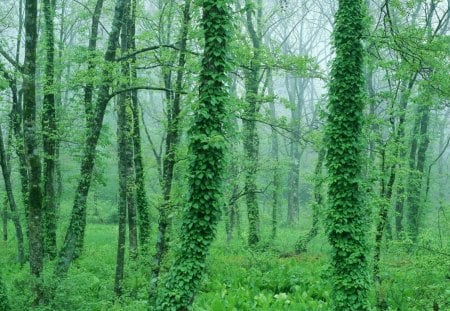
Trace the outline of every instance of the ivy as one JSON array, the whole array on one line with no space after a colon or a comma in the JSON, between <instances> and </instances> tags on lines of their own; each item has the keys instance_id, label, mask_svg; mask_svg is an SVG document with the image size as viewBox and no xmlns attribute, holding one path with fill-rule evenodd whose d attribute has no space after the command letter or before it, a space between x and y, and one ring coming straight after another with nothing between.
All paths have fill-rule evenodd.
<instances>
[{"instance_id":1,"label":"ivy","mask_svg":"<svg viewBox=\"0 0 450 311\"><path fill-rule=\"evenodd\" d=\"M209 247L215 236L216 226L221 210L222 176L224 164L224 156L226 145L224 137L224 122L226 114L226 103L228 99L227 87L228 55L228 41L231 30L231 20L228 0L205 0L201 3L203 8L204 52L199 88L199 100L194 113L194 122L189 132L190 143L189 147L191 156L189 170L189 181L190 195L185 209L181 233L181 245L174 264L169 271L163 283L164 287L158 299L156 310L187 310L192 303L196 291L199 285L205 269L205 262Z\"/></svg>"},{"instance_id":2,"label":"ivy","mask_svg":"<svg viewBox=\"0 0 450 311\"><path fill-rule=\"evenodd\" d=\"M328 225L328 238L333 248L332 255L333 281L333 309L338 310L368 310L368 296L369 284L367 255L368 251L366 237L368 208L363 204L361 181L361 139L363 118L364 96L363 91L364 83L362 70L363 62L363 47L361 41L363 33L363 19L362 1L340 0L336 18L334 33L335 58L332 66L331 77L329 88L328 119L326 131L327 155L327 166L329 174L329 209L327 217Z\"/></svg>"}]
</instances>

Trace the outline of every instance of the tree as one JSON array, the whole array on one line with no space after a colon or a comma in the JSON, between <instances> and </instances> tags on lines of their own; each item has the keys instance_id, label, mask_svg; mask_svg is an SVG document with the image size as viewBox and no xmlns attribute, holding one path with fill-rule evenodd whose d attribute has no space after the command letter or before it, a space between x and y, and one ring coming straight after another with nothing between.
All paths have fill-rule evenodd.
<instances>
[{"instance_id":1,"label":"tree","mask_svg":"<svg viewBox=\"0 0 450 311\"><path fill-rule=\"evenodd\" d=\"M86 224L86 203L91 183L95 157L96 157L96 148L102 127L106 108L111 96L109 91L113 80L112 72L107 64L111 64L115 59L119 38L126 2L125 0L117 0L115 6L114 17L111 31L109 35L108 44L104 57L105 62L102 79L97 98L92 122L88 128L88 132L84 147L84 151L82 159L80 177L76 191L72 211L69 227L68 227L62 248L58 256L58 260L55 269L55 273L58 278L66 275L73 260L80 253L83 243Z\"/></svg>"},{"instance_id":2,"label":"tree","mask_svg":"<svg viewBox=\"0 0 450 311\"><path fill-rule=\"evenodd\" d=\"M43 147L44 154L43 169L43 228L44 252L53 260L56 256L57 248L56 243L57 211L56 188L55 182L56 172L56 148L57 134L54 78L55 74L54 69L54 56L55 52L54 43L54 20L55 7L51 0L43 0L43 7L45 22L46 54L44 93L42 117Z\"/></svg>"},{"instance_id":3,"label":"tree","mask_svg":"<svg viewBox=\"0 0 450 311\"><path fill-rule=\"evenodd\" d=\"M202 26L204 31L204 51L200 76L199 95L199 101L194 112L194 123L189 132L191 157L189 169L189 186L190 192L183 219L180 246L175 262L169 271L164 283L164 288L157 304L157 310L187 310L192 303L205 269L205 262L209 247L215 235L216 226L221 210L222 176L225 147L224 131L225 105L228 96L226 84L228 61L228 44L231 28L230 23L231 19L228 0L206 0L202 2L203 12Z\"/></svg>"},{"instance_id":4,"label":"tree","mask_svg":"<svg viewBox=\"0 0 450 311\"><path fill-rule=\"evenodd\" d=\"M6 194L6 198L4 206L4 211L2 215L4 223L3 230L4 228L4 240L7 241L7 205L9 205L11 211L12 217L13 222L15 227L17 243L17 259L20 264L23 264L25 261L24 240L22 227L19 216L18 210L14 196L11 180L11 175L9 166L7 160L7 156L6 151L4 146L3 133L0 126L0 164L2 171L4 181L5 185Z\"/></svg>"},{"instance_id":5,"label":"tree","mask_svg":"<svg viewBox=\"0 0 450 311\"><path fill-rule=\"evenodd\" d=\"M173 199L171 194L172 190L176 160L176 152L180 140L181 130L181 95L185 70L186 58L187 39L191 16L191 0L185 0L184 4L182 24L180 31L180 39L179 37L180 47L178 57L178 68L176 74L175 93L166 90L166 97L168 106L167 110L167 126L165 152L162 163L162 181L163 203L159 208L158 231L156 246L156 253L155 253L151 279L150 300L153 301L156 297L158 285L158 280L162 264L169 249L169 237L171 225L171 220L169 215L173 210ZM172 72L164 67L164 83L167 88L171 88L171 78Z\"/></svg>"},{"instance_id":6,"label":"tree","mask_svg":"<svg viewBox=\"0 0 450 311\"><path fill-rule=\"evenodd\" d=\"M363 32L363 14L362 1L340 0L335 22L334 37L335 57L332 68L329 89L328 117L326 131L327 156L326 160L329 176L329 185L328 238L332 247L333 289L333 309L338 310L368 310L368 290L369 290L367 253L368 249L366 239L368 210L364 204L361 183L361 171L362 165L361 152L362 146L361 142L364 102L363 89L364 81L362 72L363 64L363 49L361 41Z\"/></svg>"},{"instance_id":7,"label":"tree","mask_svg":"<svg viewBox=\"0 0 450 311\"><path fill-rule=\"evenodd\" d=\"M25 150L29 174L28 204L27 208L28 216L29 262L32 276L36 278L33 285L35 297L34 304L38 304L42 303L44 293L42 287L40 278L43 268L44 263L43 258L43 246L41 225L42 213L41 167L41 162L38 150L37 138L36 119L36 51L38 35L37 30L37 0L26 0L25 5L25 56L23 68L23 95L24 105L23 118Z\"/></svg>"},{"instance_id":8,"label":"tree","mask_svg":"<svg viewBox=\"0 0 450 311\"><path fill-rule=\"evenodd\" d=\"M245 15L246 13L246 27L250 37L251 43L251 47L253 54L249 66L245 71L245 76L244 80L245 88L245 99L246 103L245 112L245 118L243 121L243 145L246 158L245 188L248 220L249 224L248 245L256 245L260 240L260 224L259 207L257 197L257 190L256 179L258 167L259 149L259 139L257 129L257 119L261 104L258 98L261 67L261 62L260 58L262 38L261 31L262 13L262 1L258 0L256 6L256 24L253 19L253 9L254 5L251 0L246 0Z\"/></svg>"}]
</instances>

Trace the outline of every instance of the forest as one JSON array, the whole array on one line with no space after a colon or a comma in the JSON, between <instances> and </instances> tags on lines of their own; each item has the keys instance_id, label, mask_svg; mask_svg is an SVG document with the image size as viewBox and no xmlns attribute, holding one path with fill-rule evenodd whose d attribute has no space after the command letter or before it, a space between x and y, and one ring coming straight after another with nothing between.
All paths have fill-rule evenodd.
<instances>
[{"instance_id":1,"label":"forest","mask_svg":"<svg viewBox=\"0 0 450 311\"><path fill-rule=\"evenodd\" d=\"M0 216L0 311L79 311L160 310L164 311L331 310L450 311L450 55L450 0L2 0L0 7Z\"/></svg>"}]
</instances>

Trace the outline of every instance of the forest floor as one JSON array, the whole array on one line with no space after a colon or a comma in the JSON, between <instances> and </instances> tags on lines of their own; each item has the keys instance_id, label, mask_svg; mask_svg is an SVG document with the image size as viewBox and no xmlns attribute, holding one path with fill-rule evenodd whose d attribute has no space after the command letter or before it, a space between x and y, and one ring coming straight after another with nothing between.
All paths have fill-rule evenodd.
<instances>
[{"instance_id":1,"label":"forest floor","mask_svg":"<svg viewBox=\"0 0 450 311\"><path fill-rule=\"evenodd\" d=\"M281 228L274 242L262 244L255 250L248 249L243 239L235 239L230 243L226 242L222 223L219 229L218 237L213 244L208 262L207 272L194 304L194 311L257 310L294 310L298 311L329 310L330 297L328 244L322 234L313 240L307 253L298 255L292 253L298 234L298 230ZM86 311L147 310L148 272L151 260L148 258L135 261L128 260L126 266L123 301L119 302L112 300L115 265L117 227L113 225L99 224L89 224L87 230L85 250L82 256L72 267L68 276L59 286L55 296L53 306L34 310ZM417 311L434 310L432 305L438 305L440 310L450 311L450 256L426 250L419 250L414 254L408 254L405 247L400 243L393 243L383 255L381 266L383 282L378 291L383 295L388 306L386 310ZM16 264L12 264L15 260L15 241L13 237L9 242L0 242L0 266L13 310L18 311L29 310L30 293L28 265L21 267ZM47 285L51 284L52 267L50 262L45 271L45 278ZM373 291L371 301L375 300Z\"/></svg>"}]
</instances>

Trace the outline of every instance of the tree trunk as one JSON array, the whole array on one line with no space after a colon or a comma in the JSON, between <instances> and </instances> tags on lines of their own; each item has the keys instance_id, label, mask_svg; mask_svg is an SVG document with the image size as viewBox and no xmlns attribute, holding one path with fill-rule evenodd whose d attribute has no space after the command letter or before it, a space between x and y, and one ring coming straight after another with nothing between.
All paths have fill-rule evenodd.
<instances>
[{"instance_id":1,"label":"tree trunk","mask_svg":"<svg viewBox=\"0 0 450 311\"><path fill-rule=\"evenodd\" d=\"M56 243L57 215L56 188L55 184L56 150L57 131L56 124L55 92L54 87L54 19L55 9L52 5L50 0L43 0L43 8L45 20L46 56L44 94L42 120L43 144L44 157L43 174L43 215L42 213L43 229L44 251L52 260L56 257L57 248Z\"/></svg>"},{"instance_id":2,"label":"tree trunk","mask_svg":"<svg viewBox=\"0 0 450 311\"><path fill-rule=\"evenodd\" d=\"M325 157L325 149L321 148L318 153L318 157L315 169L314 176L314 201L312 205L312 213L313 211L312 220L312 225L309 231L305 237L300 238L296 244L296 252L298 253L305 252L309 243L313 238L317 236L318 230L319 218L320 210L323 204L322 185L323 181L322 170L323 164Z\"/></svg>"},{"instance_id":3,"label":"tree trunk","mask_svg":"<svg viewBox=\"0 0 450 311\"><path fill-rule=\"evenodd\" d=\"M361 140L362 136L364 103L363 89L364 85L363 68L363 58L364 50L362 45L364 12L362 1L346 0L340 0L337 12L335 16L334 43L336 57L333 62L329 87L328 117L326 130L327 164L329 179L329 187L328 192L329 210L327 214L328 230L328 239L332 248L331 264L332 268L332 304L335 310L369 310L368 295L370 287L368 276L368 250L366 234L368 230L368 218L369 210L363 201L361 180L362 174L362 147Z\"/></svg>"},{"instance_id":4,"label":"tree trunk","mask_svg":"<svg viewBox=\"0 0 450 311\"><path fill-rule=\"evenodd\" d=\"M292 129L290 150L291 152L291 159L288 184L289 185L288 192L288 204L287 223L290 225L297 224L299 220L299 184L300 162L301 154L299 149L300 133L300 127L302 107L304 98L304 83L301 81L298 89L297 86L297 82L298 78L290 78L286 77L286 84L288 88L289 99L291 104L293 107L291 111L291 121Z\"/></svg>"},{"instance_id":5,"label":"tree trunk","mask_svg":"<svg viewBox=\"0 0 450 311\"><path fill-rule=\"evenodd\" d=\"M409 95L415 83L418 73L416 72L411 78L408 83L404 82L402 86L402 91L400 96L399 107L399 119L398 128L396 136L396 140L399 145L400 143L400 149L398 159L399 159L399 163L397 167L398 171L402 172L402 167L403 165L401 161L407 157L407 151L405 139L406 111L409 99ZM399 239L403 231L403 225L404 203L406 195L405 186L405 177L399 179L397 187L397 199L395 205L395 215L396 237Z\"/></svg>"},{"instance_id":6,"label":"tree trunk","mask_svg":"<svg viewBox=\"0 0 450 311\"><path fill-rule=\"evenodd\" d=\"M37 0L26 0L25 9L25 47L24 70L23 80L24 106L23 117L25 150L28 167L29 177L28 210L28 229L29 251L29 258L31 274L35 278L33 281L34 305L42 303L44 293L40 278L43 267L43 245L41 228L42 206L41 175L41 164L38 150L36 124L36 88L35 84L36 66L36 49L38 36L37 29Z\"/></svg>"},{"instance_id":7,"label":"tree trunk","mask_svg":"<svg viewBox=\"0 0 450 311\"><path fill-rule=\"evenodd\" d=\"M411 169L408 180L408 195L407 199L408 207L408 233L413 242L416 243L419 235L420 219L420 212L422 184L426 155L429 143L428 132L428 128L430 108L428 106L420 108L420 128L419 137L414 133L413 143L411 147L410 164L410 169ZM417 159L415 151L417 148Z\"/></svg>"},{"instance_id":8,"label":"tree trunk","mask_svg":"<svg viewBox=\"0 0 450 311\"><path fill-rule=\"evenodd\" d=\"M88 59L88 63L87 70L93 73L96 67L95 54L97 43L99 23L100 23L100 18L103 6L103 0L97 0L95 8L93 13L92 18L88 50L91 54ZM93 97L94 86L92 81L88 81L84 88L84 99L86 119L86 122L88 129L94 116Z\"/></svg>"},{"instance_id":9,"label":"tree trunk","mask_svg":"<svg viewBox=\"0 0 450 311\"><path fill-rule=\"evenodd\" d=\"M190 153L193 157L189 166L189 185L190 193L185 211L180 239L180 249L164 283L164 289L156 306L155 310L188 310L192 304L205 270L205 263L209 248L214 237L221 209L222 182L225 147L224 128L224 120L226 112L227 90L225 81L227 80L226 68L228 50L227 48L229 33L231 29L228 3L212 0L202 1L203 9L203 18L202 25L204 29L205 45L200 76L199 95L199 105L194 111L194 123L190 130L190 142L189 147Z\"/></svg>"},{"instance_id":10,"label":"tree trunk","mask_svg":"<svg viewBox=\"0 0 450 311\"><path fill-rule=\"evenodd\" d=\"M258 0L256 19L256 29L252 17L253 13L252 6L246 0L246 17L247 29L252 43L253 57L250 62L250 68L245 71L245 98L247 105L245 109L245 118L243 121L243 144L246 161L245 174L245 184L244 188L246 195L247 212L249 224L248 243L251 246L257 244L260 240L260 224L259 209L257 197L257 190L256 179L258 167L259 149L259 140L256 123L259 111L260 105L258 98L260 63L259 57L260 53L261 37L259 33L262 14L262 2Z\"/></svg>"},{"instance_id":11,"label":"tree trunk","mask_svg":"<svg viewBox=\"0 0 450 311\"><path fill-rule=\"evenodd\" d=\"M246 100L248 105L245 112L245 116L249 119L243 121L244 141L243 145L246 159L245 185L246 201L249 225L248 240L248 245L256 245L260 240L260 224L259 209L257 197L257 191L256 178L258 166L259 150L259 139L255 120L259 109L259 105L256 100L256 98L258 91L258 72L254 70L249 70L246 74Z\"/></svg>"},{"instance_id":12,"label":"tree trunk","mask_svg":"<svg viewBox=\"0 0 450 311\"><path fill-rule=\"evenodd\" d=\"M156 246L156 252L153 260L153 264L149 297L151 302L155 302L158 285L158 280L162 263L168 251L169 234L171 225L171 221L169 215L173 208L171 201L171 192L173 181L174 168L176 160L176 150L180 137L180 129L181 95L183 79L185 71L187 38L191 16L190 8L191 4L191 0L186 0L184 6L182 27L180 37L180 48L178 62L178 67L175 85L175 93L173 97L173 101L170 100L173 94L168 94L168 104L170 105L167 112L167 117L168 125L166 137L166 149L163 161L163 178L162 183L163 199L163 203L159 208L158 232Z\"/></svg>"},{"instance_id":13,"label":"tree trunk","mask_svg":"<svg viewBox=\"0 0 450 311\"><path fill-rule=\"evenodd\" d=\"M386 170L386 145L383 145L381 152L381 165L380 169L381 173L380 188L380 205L378 215L379 219L376 227L375 238L375 246L373 264L373 276L376 289L377 301L377 305L380 310L385 309L386 302L379 289L381 284L380 271L380 265L381 249L384 232L387 228L387 225L389 221L388 216L388 210L391 205L391 201L396 174L396 165L395 163L391 165L390 169ZM390 171L388 180L386 185L385 175L387 171Z\"/></svg>"},{"instance_id":14,"label":"tree trunk","mask_svg":"<svg viewBox=\"0 0 450 311\"><path fill-rule=\"evenodd\" d=\"M3 219L4 227L3 225L4 231L3 232L5 242L7 239L7 202L10 208L13 222L15 227L17 244L17 258L18 262L22 265L25 261L24 240L22 227L20 221L18 210L15 200L12 187L10 169L7 160L7 156L4 145L3 134L0 126L0 163L1 167L7 195L7 200L4 205Z\"/></svg>"},{"instance_id":15,"label":"tree trunk","mask_svg":"<svg viewBox=\"0 0 450 311\"><path fill-rule=\"evenodd\" d=\"M136 188L136 208L138 216L139 226L139 238L140 246L146 254L149 248L150 232L150 221L149 204L147 198L145 187L144 168L142 153L140 127L140 114L137 90L133 91L131 96L132 104L132 119L133 129L132 136L134 151L135 186ZM135 42L136 5L138 1L133 1L132 7L129 40L129 49L132 51L136 49ZM137 78L136 64L135 66L136 59L133 57L130 64L131 70L131 78L133 82Z\"/></svg>"},{"instance_id":16,"label":"tree trunk","mask_svg":"<svg viewBox=\"0 0 450 311\"><path fill-rule=\"evenodd\" d=\"M62 249L58 257L58 261L55 267L55 272L56 276L61 277L65 276L74 258L81 253L84 239L84 235L86 224L86 203L89 190L91 183L92 175L96 154L96 148L103 122L106 107L110 99L109 89L114 78L107 65L115 60L124 9L127 2L126 0L116 0L115 12L112 27L109 36L107 49L104 57L106 64L103 70L102 77L102 81L100 86L92 124L89 126L82 159L80 177L76 191L69 227L68 227Z\"/></svg>"},{"instance_id":17,"label":"tree trunk","mask_svg":"<svg viewBox=\"0 0 450 311\"><path fill-rule=\"evenodd\" d=\"M135 185L134 174L133 133L132 96L131 92L127 92L120 95L118 103L119 107L118 114L118 144L121 148L119 155L119 161L123 161L125 168L125 176L124 174L126 189L126 204L128 216L129 242L131 257L136 259L138 243L137 232L136 209L134 193ZM128 53L129 49L130 37L132 25L131 8L131 4L128 4L124 18L124 22L122 26L121 41L121 50L123 54ZM131 74L130 65L127 61L122 64L122 74L126 81L122 88L129 88L131 85Z\"/></svg>"},{"instance_id":18,"label":"tree trunk","mask_svg":"<svg viewBox=\"0 0 450 311\"><path fill-rule=\"evenodd\" d=\"M130 163L132 164L132 160L133 156L131 151L132 145L130 142L131 134L131 125L128 121L129 114L127 110L130 109L128 105L131 98L129 93L124 93L119 95L117 103L117 126L119 182L119 216L117 256L114 291L119 298L122 294L122 286L124 274L125 254L126 223L128 210L129 226L130 252L136 252L135 238L133 225L135 225L133 217L134 217L133 211L134 205L132 201L134 198L129 194L132 189L132 179L130 175ZM126 54L128 50L128 29L130 4L127 4L124 13L121 36L121 50L122 54ZM125 88L129 87L129 66L125 61L122 65L122 75L126 81L121 87ZM131 164L131 173L133 173L133 167ZM131 195L134 193L131 191Z\"/></svg>"},{"instance_id":19,"label":"tree trunk","mask_svg":"<svg viewBox=\"0 0 450 311\"><path fill-rule=\"evenodd\" d=\"M119 217L118 232L118 240L114 292L119 298L123 292L122 287L124 274L125 254L126 225L127 211L128 181L127 152L127 144L126 113L126 98L125 94L121 94L118 101L118 129L117 133L118 139L118 155L119 163L118 161L119 173L119 190L118 213Z\"/></svg>"},{"instance_id":20,"label":"tree trunk","mask_svg":"<svg viewBox=\"0 0 450 311\"><path fill-rule=\"evenodd\" d=\"M9 197L5 196L2 207L2 227L3 237L3 241L8 241L8 198Z\"/></svg>"},{"instance_id":21,"label":"tree trunk","mask_svg":"<svg viewBox=\"0 0 450 311\"><path fill-rule=\"evenodd\" d=\"M281 187L280 182L279 159L279 147L278 134L273 126L271 129L271 156L274 162L274 165L272 179L273 184L272 199L272 213L271 226L272 224L271 238L274 240L277 234L278 218L278 209L280 194ZM273 121L277 120L276 119L276 112L274 100L274 92L272 71L269 68L267 75L268 94L271 98L270 104L270 116Z\"/></svg>"},{"instance_id":22,"label":"tree trunk","mask_svg":"<svg viewBox=\"0 0 450 311\"><path fill-rule=\"evenodd\" d=\"M3 71L4 78L9 82L9 86L11 90L12 100L12 107L10 115L11 129L14 133L15 145L15 150L19 160L19 171L21 179L21 185L22 199L25 210L27 216L28 214L28 174L27 163L24 146L24 135L22 126L23 118L23 113L21 105L17 88L17 80L6 72L3 65L0 62L0 71Z\"/></svg>"}]
</instances>

